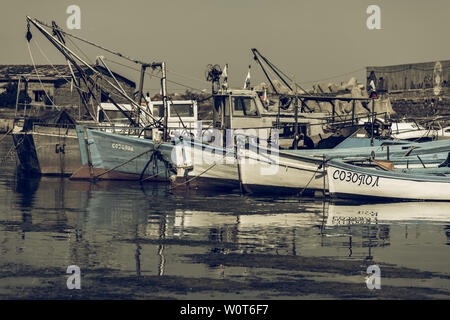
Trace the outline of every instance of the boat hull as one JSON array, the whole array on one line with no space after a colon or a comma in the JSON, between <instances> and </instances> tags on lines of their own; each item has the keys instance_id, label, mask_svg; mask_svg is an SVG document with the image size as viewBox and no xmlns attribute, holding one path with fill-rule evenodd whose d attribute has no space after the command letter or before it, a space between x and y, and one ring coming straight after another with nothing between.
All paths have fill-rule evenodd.
<instances>
[{"instance_id":1,"label":"boat hull","mask_svg":"<svg viewBox=\"0 0 450 320\"><path fill-rule=\"evenodd\" d=\"M17 156L19 163L18 165L19 169L27 174L40 174L41 171L32 134L24 132L11 133L13 140Z\"/></svg>"},{"instance_id":2,"label":"boat hull","mask_svg":"<svg viewBox=\"0 0 450 320\"><path fill-rule=\"evenodd\" d=\"M80 150L75 129L55 127L53 126L35 126L32 131L12 133L13 139L20 164L20 168L26 172L33 174L48 175L69 176L81 166Z\"/></svg>"},{"instance_id":3,"label":"boat hull","mask_svg":"<svg viewBox=\"0 0 450 320\"><path fill-rule=\"evenodd\" d=\"M262 154L249 150L244 150L240 153L239 162L240 176L243 189L249 193L278 194L287 194L310 193L316 190L324 191L328 190L328 184L323 167L322 162L319 158L310 158L290 155L286 153L281 153L274 155Z\"/></svg>"},{"instance_id":4,"label":"boat hull","mask_svg":"<svg viewBox=\"0 0 450 320\"><path fill-rule=\"evenodd\" d=\"M323 194L327 193L329 188L327 174L324 164L335 151L334 149L326 150L322 150L314 156L308 154L309 150L303 153L300 151L280 151L272 154L267 149L254 146L252 151L251 149L240 150L239 157L240 180L244 191L251 193L287 194L308 193L319 191ZM396 157L391 158L396 168L405 168L436 167L447 158L447 153L431 154L427 154L420 157L415 156L399 157L400 154L406 152L400 149L402 152L396 151ZM341 157L346 158L360 159L359 156L364 155L358 148L348 148L345 153L338 150ZM371 148L367 148L365 160L369 162ZM386 159L387 155L385 150L384 152L377 152L381 159ZM374 150L379 147L375 147L371 149Z\"/></svg>"},{"instance_id":5,"label":"boat hull","mask_svg":"<svg viewBox=\"0 0 450 320\"><path fill-rule=\"evenodd\" d=\"M383 201L388 200L419 200L450 201L450 179L446 177L434 175L417 174L405 173L401 171L384 171L373 169L363 168L338 162L332 162L327 164L327 170L330 196L334 198L370 199Z\"/></svg>"},{"instance_id":6,"label":"boat hull","mask_svg":"<svg viewBox=\"0 0 450 320\"><path fill-rule=\"evenodd\" d=\"M110 133L97 130L86 129L87 141L87 149L84 138L79 136L80 148L86 148L86 155L89 159L82 159L83 166L76 171L71 177L71 179L88 179L111 180L142 180L163 181L168 182L176 173L176 154L172 153L175 147L172 143L155 144L152 140Z\"/></svg>"},{"instance_id":7,"label":"boat hull","mask_svg":"<svg viewBox=\"0 0 450 320\"><path fill-rule=\"evenodd\" d=\"M184 142L183 148L189 156L192 166L188 169L182 169L178 170L177 178L174 184L174 188L202 189L203 190L230 191L239 189L240 185L236 160L234 151L195 142Z\"/></svg>"}]
</instances>

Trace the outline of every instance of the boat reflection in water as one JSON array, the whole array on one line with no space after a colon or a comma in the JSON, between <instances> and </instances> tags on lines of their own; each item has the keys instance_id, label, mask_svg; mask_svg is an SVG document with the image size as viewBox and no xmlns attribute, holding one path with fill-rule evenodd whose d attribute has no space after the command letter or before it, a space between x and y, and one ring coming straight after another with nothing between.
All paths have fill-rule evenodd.
<instances>
[{"instance_id":1,"label":"boat reflection in water","mask_svg":"<svg viewBox=\"0 0 450 320\"><path fill-rule=\"evenodd\" d=\"M431 222L435 221L442 222L450 221L450 204L443 202L397 202L393 203L380 203L362 204L348 205L330 204L328 211L327 226L337 226L361 224L378 224L396 222L414 223L420 221L427 221Z\"/></svg>"},{"instance_id":2,"label":"boat reflection in water","mask_svg":"<svg viewBox=\"0 0 450 320\"><path fill-rule=\"evenodd\" d=\"M337 202L329 204L324 232L327 236L347 240L342 242L342 246L348 248L348 257L360 256L370 261L374 260L373 248L391 247L391 243L397 245L406 245L410 241L419 241L414 244L426 245L419 240L421 231L434 228L433 241L445 241L449 243L450 235L448 231L450 222L450 204L443 202L398 202L378 203ZM386 253L391 261L397 260L398 252L392 256L388 249L386 252L376 251L384 257ZM412 226L415 231L415 240L407 240ZM444 228L446 239L442 239L440 228ZM395 247L389 249L397 252ZM415 255L410 258L417 260ZM432 237L428 233L425 237Z\"/></svg>"},{"instance_id":3,"label":"boat reflection in water","mask_svg":"<svg viewBox=\"0 0 450 320\"><path fill-rule=\"evenodd\" d=\"M56 178L20 179L3 178L0 174L0 199L7 210L0 211L0 230L5 240L0 243L4 263L21 263L33 269L37 274L42 270L60 270L61 266L78 265L86 275L119 281L137 276L175 276L178 281L190 281L200 279L238 280L248 284L256 280L276 284L280 276L298 281L298 274L332 280L337 276L345 283L351 283L356 279L347 279L347 275L365 271L359 268L365 261L403 266L423 271L431 270L447 274L450 213L445 203L411 203L365 204L333 203L288 197L284 198L250 197L233 194L174 192L168 185L102 181L95 183ZM168 296L175 296L176 288L169 288ZM419 234L416 238L404 236L408 231L410 235ZM418 261L417 255L426 257ZM129 283L123 282L125 290Z\"/></svg>"}]
</instances>

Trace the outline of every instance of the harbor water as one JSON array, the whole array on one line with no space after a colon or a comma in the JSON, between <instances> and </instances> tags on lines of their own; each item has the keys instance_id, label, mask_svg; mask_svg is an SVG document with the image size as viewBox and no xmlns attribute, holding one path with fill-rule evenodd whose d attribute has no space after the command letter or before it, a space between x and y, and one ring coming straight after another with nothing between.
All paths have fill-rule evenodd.
<instances>
[{"instance_id":1,"label":"harbor water","mask_svg":"<svg viewBox=\"0 0 450 320\"><path fill-rule=\"evenodd\" d=\"M56 177L25 177L17 172L12 140L8 136L0 142L2 167L0 177L0 299L295 299L450 299L450 204L426 202L378 203L332 203L319 197L306 199L295 197L256 197L231 194L191 191L173 191L165 183L105 182L91 183ZM71 265L79 269L79 288L70 288ZM375 267L379 272L375 280L371 271Z\"/></svg>"}]
</instances>

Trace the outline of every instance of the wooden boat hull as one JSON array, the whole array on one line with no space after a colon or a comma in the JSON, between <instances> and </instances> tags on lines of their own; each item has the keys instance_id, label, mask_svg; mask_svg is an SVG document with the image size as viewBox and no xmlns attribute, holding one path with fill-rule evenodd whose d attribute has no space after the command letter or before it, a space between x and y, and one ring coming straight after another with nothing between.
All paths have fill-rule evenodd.
<instances>
[{"instance_id":1,"label":"wooden boat hull","mask_svg":"<svg viewBox=\"0 0 450 320\"><path fill-rule=\"evenodd\" d=\"M450 201L450 178L443 176L405 173L401 171L385 171L346 164L341 161L332 161L327 164L328 183L330 196L336 198L369 198L377 200L419 200Z\"/></svg>"},{"instance_id":2,"label":"wooden boat hull","mask_svg":"<svg viewBox=\"0 0 450 320\"><path fill-rule=\"evenodd\" d=\"M48 128L39 128L39 131L35 130L32 134L40 167L41 174L46 175L60 175L65 176L70 175L81 166L80 151L76 134L75 129L54 128L50 127Z\"/></svg>"}]
</instances>

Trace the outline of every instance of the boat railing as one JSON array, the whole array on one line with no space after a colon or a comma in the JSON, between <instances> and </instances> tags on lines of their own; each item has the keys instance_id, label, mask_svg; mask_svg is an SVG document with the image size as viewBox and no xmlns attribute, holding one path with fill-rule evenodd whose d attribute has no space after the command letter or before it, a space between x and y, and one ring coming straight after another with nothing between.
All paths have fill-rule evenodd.
<instances>
[{"instance_id":1,"label":"boat railing","mask_svg":"<svg viewBox=\"0 0 450 320\"><path fill-rule=\"evenodd\" d=\"M41 123L37 122L39 123L33 123L33 125L32 129L34 132L38 131L38 128L48 128L67 129L75 129L76 124L66 123Z\"/></svg>"},{"instance_id":2,"label":"boat railing","mask_svg":"<svg viewBox=\"0 0 450 320\"><path fill-rule=\"evenodd\" d=\"M151 131L153 129L146 127L133 127L122 125L123 126L111 125L105 125L97 126L99 125L94 125L92 126L85 126L85 128L93 130L95 130L112 133L123 135L132 136L139 136L143 133L147 131Z\"/></svg>"}]
</instances>

